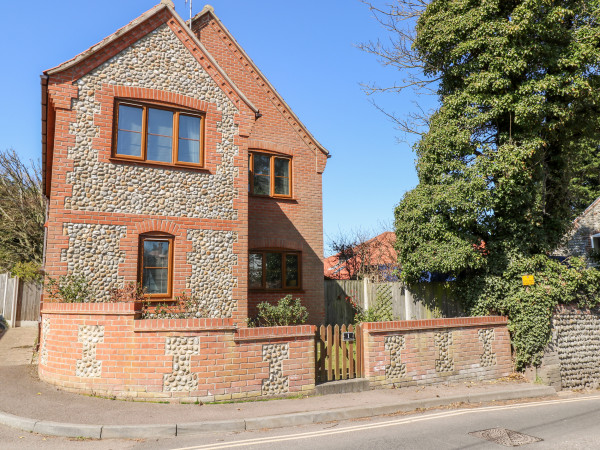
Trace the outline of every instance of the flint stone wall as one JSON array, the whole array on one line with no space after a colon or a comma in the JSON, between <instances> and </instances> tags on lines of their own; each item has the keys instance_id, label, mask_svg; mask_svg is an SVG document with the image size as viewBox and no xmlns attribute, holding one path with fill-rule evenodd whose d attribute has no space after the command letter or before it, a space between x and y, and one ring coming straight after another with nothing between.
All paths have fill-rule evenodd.
<instances>
[{"instance_id":1,"label":"flint stone wall","mask_svg":"<svg viewBox=\"0 0 600 450\"><path fill-rule=\"evenodd\" d=\"M122 251L124 238L136 239L134 227L121 226L116 214L131 214L138 218L163 216L186 219L189 228L189 219L215 220L215 228L221 230L223 221L238 221L238 213L233 202L238 193L234 180L240 175L234 159L240 154L233 138L239 133L234 118L239 111L168 26L163 24L76 81L77 95L71 102L74 119L69 126L69 134L74 136L74 145L67 148L67 156L72 162L72 170L66 172L67 193L64 199L65 212L115 213L115 219L100 218L100 223L77 223L76 216L63 226L63 235L68 237L68 247L61 250L60 261L65 264L66 274L85 275L94 291L94 300L107 300L111 289L123 286L124 280L133 278L124 265L126 252ZM218 136L215 148L204 156L214 164L209 171L185 170L178 168L131 164L109 161L107 148L100 150L96 144L108 127L113 127L105 118L107 86L121 86L154 90L176 94L206 102L218 112L216 129L206 129L207 134ZM240 301L232 294L238 283L231 267L238 263L233 247L238 238L236 232L212 231L205 221L202 230L189 229L183 232L194 250L185 256L191 267L191 275L181 274L182 285L198 297L210 317L232 317ZM137 252L127 249L127 258L137 258Z\"/></svg>"},{"instance_id":2,"label":"flint stone wall","mask_svg":"<svg viewBox=\"0 0 600 450\"><path fill-rule=\"evenodd\" d=\"M233 290L237 285L237 281L233 274L233 267L238 263L238 258L233 249L233 245L237 240L237 233L228 231L198 230L188 230L188 238L193 244L194 250L187 254L187 261L192 267L192 274L187 278L186 288L190 290L192 296L198 299L200 305L207 317L230 317L238 304L233 297Z\"/></svg>"},{"instance_id":3,"label":"flint stone wall","mask_svg":"<svg viewBox=\"0 0 600 450\"><path fill-rule=\"evenodd\" d=\"M124 253L120 249L120 241L127 235L127 226L99 224L64 223L62 232L69 237L69 247L61 251L61 261L67 263L67 273L85 277L93 293L94 299L98 301L106 301L110 296L110 289L123 285L123 277L119 275L118 267L124 262Z\"/></svg>"},{"instance_id":4,"label":"flint stone wall","mask_svg":"<svg viewBox=\"0 0 600 450\"><path fill-rule=\"evenodd\" d=\"M238 110L184 46L167 25L163 25L78 80L77 85L79 92L78 98L73 100L72 108L76 115L76 120L71 126L70 132L75 138L76 145L68 150L68 157L74 161L74 169L67 177L67 183L72 184L72 196L65 199L65 209L88 211L171 216L194 218L236 220L237 213L233 206L233 200L236 194L234 183L236 172L233 161L239 150L233 143L237 128L234 123L234 115ZM213 103L222 114L222 119L216 128L222 135L222 140L217 146L217 152L221 157L221 163L214 174L154 167L117 164L99 161L98 151L93 148L92 141L99 136L99 127L94 121L94 115L100 113L101 102L96 99L96 92L101 90L104 84L153 89L179 94Z\"/></svg>"},{"instance_id":5,"label":"flint stone wall","mask_svg":"<svg viewBox=\"0 0 600 450\"><path fill-rule=\"evenodd\" d=\"M584 389L582 388L597 389L600 385L600 310L581 310L574 307L562 306L557 309L552 319L552 335L551 340L545 351L541 366L534 373L546 383L559 388Z\"/></svg>"}]
</instances>

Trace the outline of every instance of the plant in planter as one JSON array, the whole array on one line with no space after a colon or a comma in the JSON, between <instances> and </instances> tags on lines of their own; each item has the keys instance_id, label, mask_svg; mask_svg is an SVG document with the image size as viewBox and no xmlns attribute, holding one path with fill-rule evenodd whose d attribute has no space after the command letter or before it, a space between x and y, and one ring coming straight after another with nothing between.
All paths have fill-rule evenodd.
<instances>
[{"instance_id":1,"label":"plant in planter","mask_svg":"<svg viewBox=\"0 0 600 450\"><path fill-rule=\"evenodd\" d=\"M142 319L169 319L192 318L199 318L208 317L208 312L205 307L201 305L199 300L191 296L184 291L180 296L176 296L174 302L161 302L157 303L144 300L142 308Z\"/></svg>"},{"instance_id":2,"label":"plant in planter","mask_svg":"<svg viewBox=\"0 0 600 450\"><path fill-rule=\"evenodd\" d=\"M114 288L110 290L110 296L108 302L114 303L119 302L142 302L146 301L146 293L144 288L138 283L133 282L129 282L124 284L122 288Z\"/></svg>"}]
</instances>

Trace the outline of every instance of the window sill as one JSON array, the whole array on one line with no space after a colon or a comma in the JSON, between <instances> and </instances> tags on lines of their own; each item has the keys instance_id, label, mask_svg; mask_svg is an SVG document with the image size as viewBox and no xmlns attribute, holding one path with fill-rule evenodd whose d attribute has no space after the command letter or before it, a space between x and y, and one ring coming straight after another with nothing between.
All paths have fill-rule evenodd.
<instances>
[{"instance_id":1,"label":"window sill","mask_svg":"<svg viewBox=\"0 0 600 450\"><path fill-rule=\"evenodd\" d=\"M294 294L299 293L301 294L306 292L301 288L293 289L269 289L255 288L251 288L247 290L251 293L260 293L265 294L272 293L277 294L286 293L290 293Z\"/></svg>"},{"instance_id":2,"label":"window sill","mask_svg":"<svg viewBox=\"0 0 600 450\"><path fill-rule=\"evenodd\" d=\"M178 170L182 170L205 173L212 174L210 170L205 167L182 164L177 164L154 162L139 160L130 159L115 157L114 156L109 158L109 161L121 164L149 166L149 167L165 169L166 168Z\"/></svg>"},{"instance_id":3,"label":"window sill","mask_svg":"<svg viewBox=\"0 0 600 450\"><path fill-rule=\"evenodd\" d=\"M296 198L292 197L283 197L275 196L261 195L249 193L249 197L261 199L266 199L278 201L284 201L292 203L297 203L298 201Z\"/></svg>"},{"instance_id":4,"label":"window sill","mask_svg":"<svg viewBox=\"0 0 600 450\"><path fill-rule=\"evenodd\" d=\"M168 296L170 297L146 297L143 301L148 302L154 303L163 302L167 303L174 302L176 301L174 297L172 296Z\"/></svg>"}]
</instances>

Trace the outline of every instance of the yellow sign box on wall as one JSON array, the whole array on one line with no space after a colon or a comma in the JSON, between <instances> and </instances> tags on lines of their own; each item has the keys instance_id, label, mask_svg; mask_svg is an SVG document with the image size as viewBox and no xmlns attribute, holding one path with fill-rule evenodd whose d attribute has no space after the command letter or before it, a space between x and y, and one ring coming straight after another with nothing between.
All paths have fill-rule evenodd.
<instances>
[{"instance_id":1,"label":"yellow sign box on wall","mask_svg":"<svg viewBox=\"0 0 600 450\"><path fill-rule=\"evenodd\" d=\"M534 276L532 275L526 275L522 276L522 281L524 286L530 286L535 284Z\"/></svg>"}]
</instances>

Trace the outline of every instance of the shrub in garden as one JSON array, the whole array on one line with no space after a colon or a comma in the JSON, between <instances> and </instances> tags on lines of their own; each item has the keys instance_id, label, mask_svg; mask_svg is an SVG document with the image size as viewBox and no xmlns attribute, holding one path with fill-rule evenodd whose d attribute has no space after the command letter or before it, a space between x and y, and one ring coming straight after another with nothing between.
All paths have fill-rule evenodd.
<instances>
[{"instance_id":1,"label":"shrub in garden","mask_svg":"<svg viewBox=\"0 0 600 450\"><path fill-rule=\"evenodd\" d=\"M308 311L301 303L299 298L293 299L291 294L289 294L279 300L276 306L266 302L262 302L257 305L258 314L255 320L248 320L248 326L265 326L263 327L278 326L297 325L306 323L308 316Z\"/></svg>"},{"instance_id":2,"label":"shrub in garden","mask_svg":"<svg viewBox=\"0 0 600 450\"><path fill-rule=\"evenodd\" d=\"M3 332L9 328L9 326L6 320L3 315L0 315L0 337L3 333Z\"/></svg>"},{"instance_id":3,"label":"shrub in garden","mask_svg":"<svg viewBox=\"0 0 600 450\"><path fill-rule=\"evenodd\" d=\"M11 270L11 275L14 276L19 277L20 280L26 282L43 282L43 276L41 272L41 268L39 264L35 262L17 262Z\"/></svg>"},{"instance_id":4,"label":"shrub in garden","mask_svg":"<svg viewBox=\"0 0 600 450\"><path fill-rule=\"evenodd\" d=\"M76 275L63 275L55 279L48 276L46 279L46 283L45 288L48 295L47 301L53 302L74 303L84 303L93 302L94 293L87 280L84 276Z\"/></svg>"}]
</instances>

